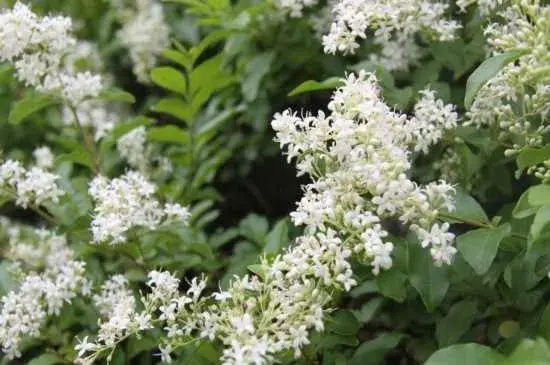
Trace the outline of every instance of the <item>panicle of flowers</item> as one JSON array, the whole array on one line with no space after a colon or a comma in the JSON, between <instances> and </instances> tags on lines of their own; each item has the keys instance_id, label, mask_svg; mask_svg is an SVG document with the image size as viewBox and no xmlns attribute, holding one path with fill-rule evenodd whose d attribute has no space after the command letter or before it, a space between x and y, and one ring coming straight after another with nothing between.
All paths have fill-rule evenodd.
<instances>
[{"instance_id":1,"label":"panicle of flowers","mask_svg":"<svg viewBox=\"0 0 550 365\"><path fill-rule=\"evenodd\" d=\"M45 323L48 315L59 315L63 305L69 302L79 294L88 295L90 283L85 276L85 263L75 259L75 254L68 246L64 236L60 236L45 230L32 231L28 228L22 228L4 221L3 226L9 225L9 241L10 247L6 255L14 261L22 276L19 287L11 291L0 299L2 306L0 313L0 342L2 346L2 350L8 358L13 358L21 355L19 348L23 339L40 336L40 329Z\"/></svg>"},{"instance_id":2,"label":"panicle of flowers","mask_svg":"<svg viewBox=\"0 0 550 365\"><path fill-rule=\"evenodd\" d=\"M411 39L419 32L423 32L441 41L453 40L455 32L460 26L457 22L445 18L449 3L426 0L341 0L333 7L334 19L329 32L323 39L325 53L333 54L340 52L345 54L354 53L359 46L359 39L367 39L367 30L373 30L378 44L384 44L394 37L402 43L407 39Z\"/></svg>"},{"instance_id":3,"label":"panicle of flowers","mask_svg":"<svg viewBox=\"0 0 550 365\"><path fill-rule=\"evenodd\" d=\"M467 123L478 126L495 125L501 130L500 139L511 146L506 152L507 156L515 154L525 147L537 147L542 145L544 136L550 129L547 122L550 111L550 52L550 5L544 5L538 0L515 1L499 14L501 21L489 24L485 31L492 54L497 55L507 52L517 52L521 54L516 61L508 64L491 80L480 89L467 115Z\"/></svg>"},{"instance_id":4,"label":"panicle of flowers","mask_svg":"<svg viewBox=\"0 0 550 365\"><path fill-rule=\"evenodd\" d=\"M135 74L140 82L149 82L149 70L155 66L157 61L157 57L163 50L169 46L169 39L170 29L164 18L163 7L160 2L153 0L136 0L138 1L111 0L111 4L118 12L122 27L118 33L118 36L124 46L128 48L133 65L133 70Z\"/></svg>"},{"instance_id":5,"label":"panicle of flowers","mask_svg":"<svg viewBox=\"0 0 550 365\"><path fill-rule=\"evenodd\" d=\"M429 148L439 142L442 138L445 131L455 129L458 124L458 115L454 110L454 106L450 104L445 105L442 99L437 99L434 91L427 89L419 92L423 96L416 104L414 108L414 115L409 121L412 130L416 141L414 148L415 151L421 151L426 154L429 152Z\"/></svg>"},{"instance_id":6,"label":"panicle of flowers","mask_svg":"<svg viewBox=\"0 0 550 365\"><path fill-rule=\"evenodd\" d=\"M0 61L8 62L15 67L17 78L27 86L31 86L42 92L54 93L72 105L76 105L86 99L98 96L102 88L101 76L87 72L71 72L64 67L63 59L69 49L76 45L76 41L71 34L72 23L70 18L59 16L50 16L40 17L33 13L29 7L21 2L17 2L12 9L5 10L0 13L0 23L2 27L0 31Z\"/></svg>"},{"instance_id":7,"label":"panicle of flowers","mask_svg":"<svg viewBox=\"0 0 550 365\"><path fill-rule=\"evenodd\" d=\"M453 187L443 181L422 187L409 179L407 173L411 166L410 151L419 149L425 151L440 139L445 130L454 126L457 118L452 107L436 99L433 92L425 90L412 118L394 111L382 101L375 75L360 71L359 75L350 74L344 81L345 85L336 91L329 105L331 115L327 116L321 111L317 116L299 117L289 111L276 115L272 125L277 133L276 137L282 147L286 147L289 160L296 158L299 174L308 174L315 180L306 187L304 197L299 201L297 210L291 216L295 224L304 225L312 232L334 228L341 232L356 232L345 240L351 250L373 266L373 272L378 273L380 269L391 267L391 252L394 244L387 241L388 233L380 223L385 219L398 219L402 224L429 229L435 222L439 213L454 209L452 199Z\"/></svg>"},{"instance_id":8,"label":"panicle of flowers","mask_svg":"<svg viewBox=\"0 0 550 365\"><path fill-rule=\"evenodd\" d=\"M136 307L136 301L132 292L128 287L128 280L122 275L114 275L101 285L100 292L92 297L95 306L98 310L100 314L99 327L98 334L94 341L90 342L88 336L85 337L75 346L78 356L75 362L79 364L93 364L99 355L112 348L132 334L152 328L151 315L145 311L139 312ZM106 359L110 361L111 352Z\"/></svg>"},{"instance_id":9,"label":"panicle of flowers","mask_svg":"<svg viewBox=\"0 0 550 365\"><path fill-rule=\"evenodd\" d=\"M312 7L318 4L318 0L274 0L275 6L289 16L293 18L298 18L302 17L305 9Z\"/></svg>"},{"instance_id":10,"label":"panicle of flowers","mask_svg":"<svg viewBox=\"0 0 550 365\"><path fill-rule=\"evenodd\" d=\"M36 166L26 169L19 161L11 160L7 160L0 165L0 196L12 199L14 199L16 204L24 208L31 206L38 206L48 202L57 203L64 192L57 184L58 176L43 169Z\"/></svg>"},{"instance_id":11,"label":"panicle of flowers","mask_svg":"<svg viewBox=\"0 0 550 365\"><path fill-rule=\"evenodd\" d=\"M157 187L138 172L130 171L120 177L110 180L102 176L95 177L90 184L89 192L95 204L91 227L94 243L108 242L110 244L116 244L126 242L128 233L132 228L143 227L154 230L163 225L178 222L186 223L189 218L190 214L188 209L176 203L167 203L163 205L154 197Z\"/></svg>"}]
</instances>

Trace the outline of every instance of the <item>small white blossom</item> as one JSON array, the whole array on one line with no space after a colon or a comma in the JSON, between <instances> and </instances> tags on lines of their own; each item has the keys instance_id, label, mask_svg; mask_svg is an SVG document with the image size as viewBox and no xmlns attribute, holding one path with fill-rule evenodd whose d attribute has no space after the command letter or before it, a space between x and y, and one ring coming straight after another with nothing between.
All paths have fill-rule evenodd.
<instances>
[{"instance_id":1,"label":"small white blossom","mask_svg":"<svg viewBox=\"0 0 550 365\"><path fill-rule=\"evenodd\" d=\"M111 244L127 242L127 232L136 227L145 227L153 231L165 223L171 223L175 220L186 223L189 216L183 207L172 204L168 205L168 209L155 199L156 186L139 173L131 171L118 178L109 180L101 176L96 177L90 184L89 192L95 204L94 213L91 229L94 243L107 242Z\"/></svg>"}]
</instances>

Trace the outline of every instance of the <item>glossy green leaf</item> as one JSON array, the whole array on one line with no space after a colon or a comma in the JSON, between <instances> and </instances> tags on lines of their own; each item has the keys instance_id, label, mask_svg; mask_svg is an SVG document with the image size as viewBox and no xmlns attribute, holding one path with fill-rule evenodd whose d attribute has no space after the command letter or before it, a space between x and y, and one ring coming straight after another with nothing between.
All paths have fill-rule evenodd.
<instances>
[{"instance_id":1,"label":"glossy green leaf","mask_svg":"<svg viewBox=\"0 0 550 365\"><path fill-rule=\"evenodd\" d=\"M482 228L469 231L457 237L457 244L458 250L478 275L483 275L488 271L498 251L500 243L510 232L511 228L508 223L497 228Z\"/></svg>"},{"instance_id":2,"label":"glossy green leaf","mask_svg":"<svg viewBox=\"0 0 550 365\"><path fill-rule=\"evenodd\" d=\"M467 109L469 108L473 102L477 93L487 82L497 75L500 70L509 63L514 61L522 55L522 52L516 51L510 51L487 59L471 74L467 81L465 98L464 103Z\"/></svg>"},{"instance_id":3,"label":"glossy green leaf","mask_svg":"<svg viewBox=\"0 0 550 365\"><path fill-rule=\"evenodd\" d=\"M539 238L546 237L548 233L548 228L550 221L550 205L545 205L540 208L537 212L530 228L529 238L530 242L536 242Z\"/></svg>"},{"instance_id":4,"label":"glossy green leaf","mask_svg":"<svg viewBox=\"0 0 550 365\"><path fill-rule=\"evenodd\" d=\"M38 94L30 93L25 96L22 100L17 101L11 110L9 114L8 119L9 123L14 124L18 124L31 115L47 107L60 103L60 100L50 95L46 94Z\"/></svg>"},{"instance_id":5,"label":"glossy green leaf","mask_svg":"<svg viewBox=\"0 0 550 365\"><path fill-rule=\"evenodd\" d=\"M463 222L469 222L490 223L489 219L483 209L477 201L468 194L461 189L457 189L455 196L455 210L449 215L451 218L445 220L458 223Z\"/></svg>"},{"instance_id":6,"label":"glossy green leaf","mask_svg":"<svg viewBox=\"0 0 550 365\"><path fill-rule=\"evenodd\" d=\"M328 321L327 327L327 331L346 336L351 336L356 335L360 325L357 319L351 311L345 310L338 310Z\"/></svg>"},{"instance_id":7,"label":"glossy green leaf","mask_svg":"<svg viewBox=\"0 0 550 365\"><path fill-rule=\"evenodd\" d=\"M156 84L168 90L184 95L186 94L187 86L186 88L187 82L185 76L177 70L171 67L156 67L151 72L151 80Z\"/></svg>"},{"instance_id":8,"label":"glossy green leaf","mask_svg":"<svg viewBox=\"0 0 550 365\"><path fill-rule=\"evenodd\" d=\"M489 347L477 344L471 343L469 344L464 344L454 345L440 350L436 352L428 359L424 365L503 365L504 357L496 351Z\"/></svg>"},{"instance_id":9,"label":"glossy green leaf","mask_svg":"<svg viewBox=\"0 0 550 365\"><path fill-rule=\"evenodd\" d=\"M106 101L128 103L132 104L136 102L135 98L132 94L120 89L116 88L110 88L102 91L98 97L98 99Z\"/></svg>"},{"instance_id":10,"label":"glossy green leaf","mask_svg":"<svg viewBox=\"0 0 550 365\"><path fill-rule=\"evenodd\" d=\"M440 347L445 347L453 344L459 341L462 336L468 331L477 314L477 302L474 300L464 300L453 305L445 317L438 321L436 327L436 337Z\"/></svg>"},{"instance_id":11,"label":"glossy green leaf","mask_svg":"<svg viewBox=\"0 0 550 365\"><path fill-rule=\"evenodd\" d=\"M264 247L264 252L268 254L276 254L280 252L282 248L286 246L288 242L288 222L286 219L282 219L277 222L273 228L269 233L266 238L266 243Z\"/></svg>"},{"instance_id":12,"label":"glossy green leaf","mask_svg":"<svg viewBox=\"0 0 550 365\"><path fill-rule=\"evenodd\" d=\"M529 147L522 149L517 158L516 162L519 170L522 171L527 168L538 164L542 163L550 158L550 144L541 148L537 148Z\"/></svg>"},{"instance_id":13,"label":"glossy green leaf","mask_svg":"<svg viewBox=\"0 0 550 365\"><path fill-rule=\"evenodd\" d=\"M332 77L321 82L310 80L304 82L289 92L288 96L294 96L315 91L328 90L334 89L342 85L342 80L341 82L340 78Z\"/></svg>"},{"instance_id":14,"label":"glossy green leaf","mask_svg":"<svg viewBox=\"0 0 550 365\"><path fill-rule=\"evenodd\" d=\"M512 214L515 218L520 219L525 218L532 215L536 213L541 206L546 205L550 205L550 185L543 184L537 185L531 187L523 193L520 197L513 210Z\"/></svg>"},{"instance_id":15,"label":"glossy green leaf","mask_svg":"<svg viewBox=\"0 0 550 365\"><path fill-rule=\"evenodd\" d=\"M518 345L511 355L510 354L505 362L501 363L503 365L546 365L550 364L550 346L544 339L540 338L536 340L525 339Z\"/></svg>"},{"instance_id":16,"label":"glossy green leaf","mask_svg":"<svg viewBox=\"0 0 550 365\"><path fill-rule=\"evenodd\" d=\"M418 242L409 239L407 242L408 246L408 263L409 281L414 288L418 291L427 310L431 312L441 303L445 296L450 285L448 277L448 268L443 266L440 267L436 266L428 250L422 248Z\"/></svg>"},{"instance_id":17,"label":"glossy green leaf","mask_svg":"<svg viewBox=\"0 0 550 365\"><path fill-rule=\"evenodd\" d=\"M372 340L363 343L358 347L349 363L351 365L379 365L383 363L386 353L396 347L405 337L405 335L398 333L385 333Z\"/></svg>"},{"instance_id":18,"label":"glossy green leaf","mask_svg":"<svg viewBox=\"0 0 550 365\"><path fill-rule=\"evenodd\" d=\"M163 113L170 115L176 118L189 124L192 122L194 115L192 109L186 101L180 98L174 97L167 97L169 98L164 98L158 101L151 109L156 112Z\"/></svg>"},{"instance_id":19,"label":"glossy green leaf","mask_svg":"<svg viewBox=\"0 0 550 365\"><path fill-rule=\"evenodd\" d=\"M169 125L168 126L156 127L149 128L148 133L148 139L152 141L161 142L169 142L182 144L186 144L189 142L190 138L189 134L184 130L175 126Z\"/></svg>"}]
</instances>

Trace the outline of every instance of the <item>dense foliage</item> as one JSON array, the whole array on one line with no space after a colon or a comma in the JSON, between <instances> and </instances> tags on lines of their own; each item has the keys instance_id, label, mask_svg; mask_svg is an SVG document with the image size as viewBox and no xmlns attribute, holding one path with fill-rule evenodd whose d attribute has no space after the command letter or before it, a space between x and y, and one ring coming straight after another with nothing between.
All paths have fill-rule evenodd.
<instances>
[{"instance_id":1,"label":"dense foliage","mask_svg":"<svg viewBox=\"0 0 550 365\"><path fill-rule=\"evenodd\" d=\"M52 0L0 1L0 339L3 364L228 364L326 364L529 365L550 364L550 91L550 4L543 0Z\"/></svg>"}]
</instances>

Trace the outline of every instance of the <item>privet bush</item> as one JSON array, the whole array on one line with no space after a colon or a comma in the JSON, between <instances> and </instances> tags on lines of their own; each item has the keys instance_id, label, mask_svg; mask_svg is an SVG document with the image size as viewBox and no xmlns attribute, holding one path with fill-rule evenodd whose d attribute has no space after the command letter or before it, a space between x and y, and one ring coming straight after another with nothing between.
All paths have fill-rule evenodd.
<instances>
[{"instance_id":1,"label":"privet bush","mask_svg":"<svg viewBox=\"0 0 550 365\"><path fill-rule=\"evenodd\" d=\"M550 364L550 170L550 4L542 0L454 1L418 0L137 0L0 2L0 140L2 151L0 158L0 340L4 364L153 364L425 364L429 365ZM284 172L295 168L296 180Z\"/></svg>"}]
</instances>

